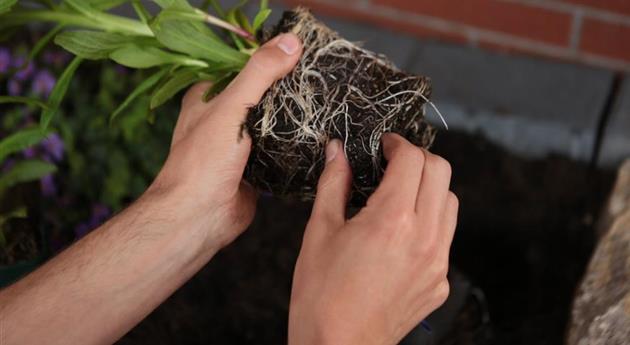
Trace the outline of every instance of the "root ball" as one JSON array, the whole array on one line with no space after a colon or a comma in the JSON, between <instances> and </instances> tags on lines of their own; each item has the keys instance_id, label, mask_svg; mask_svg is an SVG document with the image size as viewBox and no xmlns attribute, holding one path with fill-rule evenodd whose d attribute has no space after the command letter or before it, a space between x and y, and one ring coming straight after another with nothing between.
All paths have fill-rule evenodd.
<instances>
[{"instance_id":1,"label":"root ball","mask_svg":"<svg viewBox=\"0 0 630 345\"><path fill-rule=\"evenodd\" d=\"M257 105L250 109L245 125L253 141L252 150L245 173L245 178L256 187L276 195L312 199L315 195L317 182L325 163L325 147L328 141L334 138L340 139L353 172L351 204L362 205L373 191L382 177L385 165L380 140L384 132L394 132L403 136L415 145L427 148L433 141L434 131L424 119L424 106L430 97L431 89L430 78L410 75L400 71L385 58L344 39L313 17L307 9L298 8L284 13L280 22L268 36L284 32L293 32L303 41L304 49L302 57L293 71L270 88Z\"/></svg>"}]
</instances>

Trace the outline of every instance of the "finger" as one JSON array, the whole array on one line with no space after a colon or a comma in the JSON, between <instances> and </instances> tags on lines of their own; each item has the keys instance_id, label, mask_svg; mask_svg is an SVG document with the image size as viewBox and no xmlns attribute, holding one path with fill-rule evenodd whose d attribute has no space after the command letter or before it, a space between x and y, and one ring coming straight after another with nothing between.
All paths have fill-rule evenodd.
<instances>
[{"instance_id":1,"label":"finger","mask_svg":"<svg viewBox=\"0 0 630 345\"><path fill-rule=\"evenodd\" d=\"M458 214L459 208L459 201L456 195L452 192L448 192L446 201L446 205L443 214L441 223L442 225L442 229L441 234L443 247L445 248L446 254L448 259L448 255L453 240L457 225Z\"/></svg>"},{"instance_id":2,"label":"finger","mask_svg":"<svg viewBox=\"0 0 630 345\"><path fill-rule=\"evenodd\" d=\"M345 221L346 217L345 213L350 191L352 174L349 164L343 151L341 141L334 139L327 144L326 153L326 165L320 177L313 209L312 218L331 223L333 225L343 225Z\"/></svg>"},{"instance_id":3,"label":"finger","mask_svg":"<svg viewBox=\"0 0 630 345\"><path fill-rule=\"evenodd\" d=\"M444 209L449 191L451 175L451 166L446 160L439 156L431 153L425 150L425 163L422 175L422 180L417 195L416 208L416 212L423 217L429 217L433 220L439 220Z\"/></svg>"},{"instance_id":4,"label":"finger","mask_svg":"<svg viewBox=\"0 0 630 345\"><path fill-rule=\"evenodd\" d=\"M228 126L232 124L238 127L244 122L248 109L258 103L267 89L277 80L283 77L291 71L301 56L302 45L297 36L291 33L283 34L260 47L249 60L243 69L226 89L213 101L217 106L217 116L224 116Z\"/></svg>"},{"instance_id":5,"label":"finger","mask_svg":"<svg viewBox=\"0 0 630 345\"><path fill-rule=\"evenodd\" d=\"M258 198L258 191L250 184L244 180L239 183L239 189L237 198L237 205L239 205L239 211L237 214L237 224L244 228L250 225L254 217L256 206L256 202Z\"/></svg>"},{"instance_id":6,"label":"finger","mask_svg":"<svg viewBox=\"0 0 630 345\"><path fill-rule=\"evenodd\" d=\"M387 198L387 203L400 207L404 205L409 205L412 210L414 208L419 186L421 181L425 159L423 151L406 140L398 134L390 133L385 133L382 138L384 155L387 161L387 166L382 181L373 195L370 199L376 200L381 199L379 203Z\"/></svg>"}]
</instances>

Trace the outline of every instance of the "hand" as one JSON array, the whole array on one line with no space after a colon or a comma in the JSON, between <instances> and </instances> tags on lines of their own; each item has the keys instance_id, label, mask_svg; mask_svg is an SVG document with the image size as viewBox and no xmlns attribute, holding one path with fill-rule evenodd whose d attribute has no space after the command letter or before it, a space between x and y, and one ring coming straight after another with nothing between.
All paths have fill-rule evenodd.
<instances>
[{"instance_id":1,"label":"hand","mask_svg":"<svg viewBox=\"0 0 630 345\"><path fill-rule=\"evenodd\" d=\"M206 227L207 237L204 241L213 249L217 250L231 242L250 224L254 214L257 192L242 178L251 148L251 140L242 126L245 121L248 108L258 103L264 93L273 82L281 78L291 70L300 58L302 48L298 38L292 34L283 34L262 46L251 58L243 70L223 92L208 103L202 102L202 96L211 84L206 81L192 87L184 97L180 114L174 133L170 152L166 163L147 193L151 195L166 193L172 195L173 206L180 210L187 210L181 213L197 219Z\"/></svg>"},{"instance_id":2,"label":"hand","mask_svg":"<svg viewBox=\"0 0 630 345\"><path fill-rule=\"evenodd\" d=\"M289 344L395 344L423 319L445 301L449 292L447 278L449 250L456 226L458 207L457 197L449 191L451 171L448 162L437 156L414 146L396 134L385 134L383 138L383 150L388 163L382 182L361 211L353 219L346 220L345 211L350 189L351 172L339 140L332 141L327 148L327 163L319 182L314 208L304 236L302 248L296 266L292 290L289 321Z\"/></svg>"},{"instance_id":3,"label":"hand","mask_svg":"<svg viewBox=\"0 0 630 345\"><path fill-rule=\"evenodd\" d=\"M257 103L270 85L290 71L300 57L301 45L296 36L289 34L277 37L259 49L232 83L217 97L208 104L201 102L202 93L210 86L205 82L192 87L184 98L180 115L174 134L171 149L165 165L148 190L139 200L26 277L0 292L0 344L33 344L45 342L49 344L112 344L145 317L210 260L213 254L240 234L251 221L254 212L256 192L241 179L249 155L251 140L241 130L248 108Z\"/></svg>"}]
</instances>

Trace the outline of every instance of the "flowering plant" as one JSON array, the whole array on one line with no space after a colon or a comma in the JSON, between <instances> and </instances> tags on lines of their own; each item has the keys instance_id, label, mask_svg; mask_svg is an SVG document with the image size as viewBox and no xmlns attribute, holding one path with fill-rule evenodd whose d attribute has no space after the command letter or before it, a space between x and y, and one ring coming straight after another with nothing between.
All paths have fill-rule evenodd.
<instances>
[{"instance_id":1,"label":"flowering plant","mask_svg":"<svg viewBox=\"0 0 630 345\"><path fill-rule=\"evenodd\" d=\"M215 1L208 1L200 8L193 7L185 0L154 0L162 10L152 16L139 0L63 0L58 2L49 0L35 1L0 0L0 31L4 35L16 27L34 22L52 22L56 25L34 45L28 54L12 57L6 49L0 50L0 73L5 76L14 71L6 86L8 95L0 97L0 104L17 102L40 108L39 127L29 123L19 127L0 141L0 163L3 167L0 177L0 196L11 187L19 183L40 179L43 195L53 195L56 190L52 175L63 153L63 143L59 135L51 131L50 124L59 114L60 106L76 70L84 60L110 59L124 66L139 69L154 69L153 73L137 83L136 88L110 113L110 122L145 95L150 95L149 109L153 110L163 104L181 90L198 80L209 80L215 82L203 97L209 98L228 84L259 45L255 36L270 13L266 0L260 1L260 9L251 23L244 13L242 3L226 11ZM74 55L57 80L49 70L35 70L33 60L51 40ZM131 3L137 15L137 20L115 15L110 10L124 3ZM0 215L0 229L8 219L27 215L23 206ZM24 151L24 159L16 160L8 159L13 153ZM23 92L29 81L32 91L27 95ZM211 5L217 16L206 12ZM0 246L6 239L0 230ZM44 151L44 155L37 156L36 151ZM214 32L207 24L219 30Z\"/></svg>"},{"instance_id":2,"label":"flowering plant","mask_svg":"<svg viewBox=\"0 0 630 345\"><path fill-rule=\"evenodd\" d=\"M147 70L133 70L102 61L83 64L81 73L75 76L76 81L69 85L68 94L45 137L41 140L22 149L16 147L0 165L0 178L26 161L36 160L57 171L33 177L32 182L11 186L0 198L0 228L5 244L0 244L0 285L3 285L3 265L31 260L56 251L100 225L112 213L118 211L142 192L158 171L168 151L171 133L176 119L177 102L167 102L152 114L161 118L153 123L146 120L151 94L139 96L113 124L106 117L118 107L118 100L128 95L128 90L143 81L149 75ZM26 65L27 54L40 37L37 30L24 30L0 47L0 93L18 97L46 97L56 85L55 77L66 67L72 56L54 46L47 47ZM3 103L0 107L0 138L25 130L35 131L40 129L35 120L40 110L35 106Z\"/></svg>"},{"instance_id":3,"label":"flowering plant","mask_svg":"<svg viewBox=\"0 0 630 345\"><path fill-rule=\"evenodd\" d=\"M4 137L0 142L0 198L7 194L10 188L21 183L40 179L42 183L42 189L44 193L55 187L51 184L52 174L56 169L55 164L59 162L63 155L63 144L59 135L50 131L43 131L33 124L31 116L20 109L8 109L3 115L0 133ZM33 61L28 61L22 53L12 54L10 50L4 47L0 47L0 81L4 81L4 76L14 69L14 73L4 84L8 93L13 97L31 102L37 102L21 95L28 94L34 97L46 97L52 90L55 84L55 79L48 67L37 68ZM14 197L14 201L0 210L0 247L6 245L7 241L4 232L5 224L15 218L26 218L28 209ZM46 54L45 59L50 62L60 57L58 55ZM57 62L58 66L63 64L62 60ZM14 156L21 151L21 157Z\"/></svg>"},{"instance_id":4,"label":"flowering plant","mask_svg":"<svg viewBox=\"0 0 630 345\"><path fill-rule=\"evenodd\" d=\"M207 6L212 5L217 15L210 14L205 10L191 6L186 0L154 0L161 9L156 15L151 15L139 0L63 0L59 3L49 0L32 1L0 0L0 30L4 31L17 26L35 22L52 22L57 25L33 48L31 55L36 54L50 39L76 56L62 73L46 102L14 96L0 97L0 102L25 102L42 107L40 122L42 129L46 130L57 111L75 71L83 60L110 59L124 66L141 69L152 68L157 69L152 75L138 85L111 115L112 120L141 95L151 93L150 109L155 109L188 85L200 80L209 80L214 82L204 97L209 98L227 85L260 44L254 38L271 11L266 0L260 1L260 9L251 23L244 13L242 3L227 11L223 10L215 0L207 1ZM138 18L133 19L109 13L112 8L127 2L132 4ZM208 24L220 30L216 33Z\"/></svg>"}]
</instances>

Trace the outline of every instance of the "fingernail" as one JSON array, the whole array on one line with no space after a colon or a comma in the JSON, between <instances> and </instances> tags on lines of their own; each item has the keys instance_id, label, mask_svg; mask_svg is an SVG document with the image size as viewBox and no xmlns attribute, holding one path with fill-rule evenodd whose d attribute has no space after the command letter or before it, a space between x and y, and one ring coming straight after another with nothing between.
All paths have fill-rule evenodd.
<instances>
[{"instance_id":1,"label":"fingernail","mask_svg":"<svg viewBox=\"0 0 630 345\"><path fill-rule=\"evenodd\" d=\"M328 163L334 159L338 152L340 148L340 141L337 139L332 139L327 145L325 153L326 157L326 163Z\"/></svg>"},{"instance_id":2,"label":"fingernail","mask_svg":"<svg viewBox=\"0 0 630 345\"><path fill-rule=\"evenodd\" d=\"M293 34L286 33L288 34L282 34L279 39L277 45L282 51L288 55L293 55L298 51L300 43L298 37Z\"/></svg>"}]
</instances>

